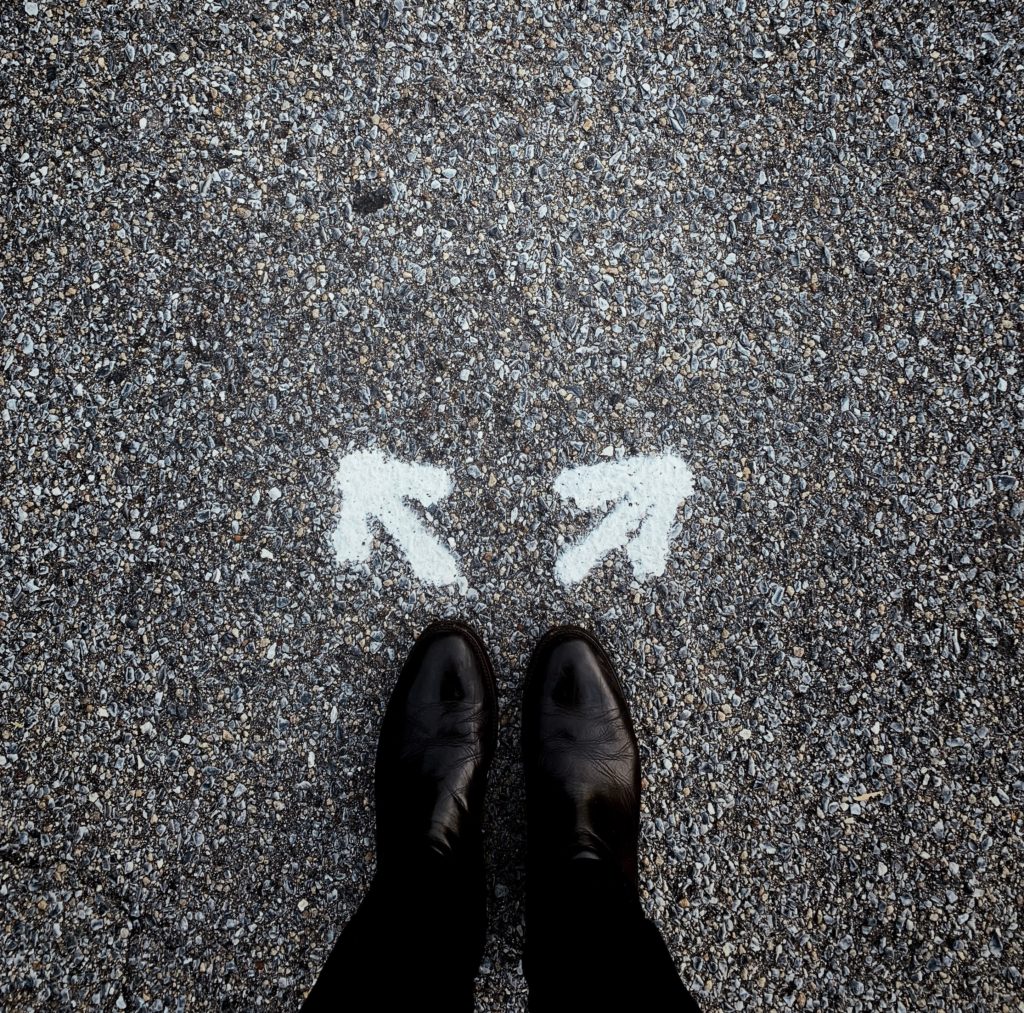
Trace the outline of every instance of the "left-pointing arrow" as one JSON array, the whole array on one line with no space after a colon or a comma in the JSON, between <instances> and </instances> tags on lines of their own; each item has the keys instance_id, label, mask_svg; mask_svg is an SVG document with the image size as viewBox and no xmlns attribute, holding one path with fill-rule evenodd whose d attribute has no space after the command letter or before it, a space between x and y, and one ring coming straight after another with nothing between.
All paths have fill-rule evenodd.
<instances>
[{"instance_id":1,"label":"left-pointing arrow","mask_svg":"<svg viewBox=\"0 0 1024 1013\"><path fill-rule=\"evenodd\" d=\"M422 581L435 584L455 583L460 577L457 560L428 530L405 500L416 500L426 506L450 495L452 484L447 473L439 467L401 462L376 451L358 451L347 456L340 462L335 482L342 495L342 508L331 541L340 561L362 561L369 557L372 541L371 523L375 517L390 534L406 556L414 573Z\"/></svg>"}]
</instances>

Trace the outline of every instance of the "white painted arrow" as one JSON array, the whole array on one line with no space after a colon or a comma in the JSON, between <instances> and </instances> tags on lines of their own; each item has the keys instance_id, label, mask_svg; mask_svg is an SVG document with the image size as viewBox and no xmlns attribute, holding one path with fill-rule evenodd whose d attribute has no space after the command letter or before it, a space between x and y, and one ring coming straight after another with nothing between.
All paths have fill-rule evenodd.
<instances>
[{"instance_id":1,"label":"white painted arrow","mask_svg":"<svg viewBox=\"0 0 1024 1013\"><path fill-rule=\"evenodd\" d=\"M672 455L637 457L565 470L555 479L554 488L561 497L573 499L585 510L594 510L613 501L617 504L592 532L564 551L556 562L555 571L559 581L566 585L578 583L610 552L624 546L636 578L663 575L670 546L670 531L679 505L693 490L691 470L683 460Z\"/></svg>"},{"instance_id":2,"label":"white painted arrow","mask_svg":"<svg viewBox=\"0 0 1024 1013\"><path fill-rule=\"evenodd\" d=\"M460 578L457 560L427 529L405 500L414 499L428 506L451 494L451 479L443 469L427 465L407 463L392 459L377 451L356 451L341 460L335 481L343 497L342 508L331 540L339 560L360 562L369 557L372 542L371 519L376 517L394 539L407 558L414 573L424 582L441 585L455 582Z\"/></svg>"}]
</instances>

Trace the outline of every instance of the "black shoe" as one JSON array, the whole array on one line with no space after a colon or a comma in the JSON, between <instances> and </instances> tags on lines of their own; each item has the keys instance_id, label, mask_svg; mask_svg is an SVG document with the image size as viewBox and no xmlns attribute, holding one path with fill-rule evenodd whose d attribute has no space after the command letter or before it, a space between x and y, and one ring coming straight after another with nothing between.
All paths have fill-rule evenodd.
<instances>
[{"instance_id":1,"label":"black shoe","mask_svg":"<svg viewBox=\"0 0 1024 1013\"><path fill-rule=\"evenodd\" d=\"M524 693L522 735L527 804L527 865L528 889L553 877L572 860L597 859L617 869L630 893L636 893L640 800L639 755L629 709L611 661L595 637L577 627L561 627L551 630L536 647L530 663Z\"/></svg>"},{"instance_id":2,"label":"black shoe","mask_svg":"<svg viewBox=\"0 0 1024 1013\"><path fill-rule=\"evenodd\" d=\"M492 667L482 642L469 627L453 622L437 622L428 627L415 642L389 701L381 729L376 760L375 787L378 871L384 873L414 861L442 859L469 866L482 875L480 835L486 774L495 750L497 729L497 701Z\"/></svg>"},{"instance_id":3,"label":"black shoe","mask_svg":"<svg viewBox=\"0 0 1024 1013\"><path fill-rule=\"evenodd\" d=\"M481 841L481 821L486 774L496 743L497 709L493 673L482 643L469 627L445 621L428 626L413 646L388 703L378 743L375 783L377 818L377 869L368 894L340 936L303 1009L305 1013L342 1009L356 1013L422 1009L472 1013L473 983L482 955L486 925L486 896Z\"/></svg>"}]
</instances>

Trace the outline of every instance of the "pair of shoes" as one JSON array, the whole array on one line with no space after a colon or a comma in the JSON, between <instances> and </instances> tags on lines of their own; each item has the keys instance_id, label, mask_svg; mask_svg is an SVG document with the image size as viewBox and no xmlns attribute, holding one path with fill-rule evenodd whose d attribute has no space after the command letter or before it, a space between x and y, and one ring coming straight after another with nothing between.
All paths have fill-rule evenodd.
<instances>
[{"instance_id":1,"label":"pair of shoes","mask_svg":"<svg viewBox=\"0 0 1024 1013\"><path fill-rule=\"evenodd\" d=\"M551 630L538 644L529 663L522 710L522 748L527 794L527 882L556 873L562 863L585 858L611 864L632 892L636 890L640 786L638 748L628 707L612 663L598 641L583 629L566 626ZM496 746L497 703L493 672L485 647L475 632L461 623L441 622L429 626L418 638L402 670L386 710L378 746L375 781L378 869L385 872L429 855L482 874L481 827L486 774Z\"/></svg>"}]
</instances>

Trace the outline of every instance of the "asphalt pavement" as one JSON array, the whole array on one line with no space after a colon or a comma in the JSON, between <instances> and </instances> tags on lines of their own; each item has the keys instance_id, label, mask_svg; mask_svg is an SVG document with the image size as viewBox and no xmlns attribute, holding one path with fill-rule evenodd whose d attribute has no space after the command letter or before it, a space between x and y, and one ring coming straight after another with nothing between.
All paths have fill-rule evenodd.
<instances>
[{"instance_id":1,"label":"asphalt pavement","mask_svg":"<svg viewBox=\"0 0 1024 1013\"><path fill-rule=\"evenodd\" d=\"M1011 3L692 2L688 3L221 2L9 0L0 10L0 1009L13 1010L295 1010L373 874L372 761L381 714L399 665L418 631L434 618L461 617L478 627L495 659L503 718L488 807L490 925L477 996L481 1011L526 1010L522 968L524 819L517 716L525 662L536 639L553 623L583 623L607 642L629 694L643 754L642 895L703 1010L1022 1011L1024 854L1021 278L1024 195L1024 24ZM646 459L684 463L661 549L629 550L645 508L591 559L578 549L614 507L569 496L590 466L630 468ZM372 460L436 469L422 499L393 497L434 555L428 574L382 523L338 540L343 462Z\"/></svg>"}]
</instances>

